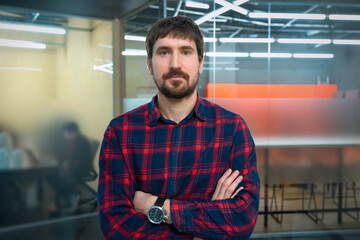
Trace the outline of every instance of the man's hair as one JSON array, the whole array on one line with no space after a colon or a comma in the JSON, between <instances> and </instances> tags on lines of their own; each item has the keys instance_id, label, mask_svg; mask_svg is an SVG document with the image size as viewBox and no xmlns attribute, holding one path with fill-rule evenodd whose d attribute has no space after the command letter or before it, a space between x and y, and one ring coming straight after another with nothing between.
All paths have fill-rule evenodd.
<instances>
[{"instance_id":1,"label":"man's hair","mask_svg":"<svg viewBox=\"0 0 360 240\"><path fill-rule=\"evenodd\" d=\"M151 28L146 37L147 58L151 61L153 54L153 47L155 43L159 38L163 38L167 36L174 38L181 38L185 39L188 38L196 42L197 51L199 59L199 63L202 60L204 51L204 43L203 36L198 26L194 22L191 18L186 17L182 16L177 16L175 17L163 18L156 22L154 26Z\"/></svg>"}]
</instances>

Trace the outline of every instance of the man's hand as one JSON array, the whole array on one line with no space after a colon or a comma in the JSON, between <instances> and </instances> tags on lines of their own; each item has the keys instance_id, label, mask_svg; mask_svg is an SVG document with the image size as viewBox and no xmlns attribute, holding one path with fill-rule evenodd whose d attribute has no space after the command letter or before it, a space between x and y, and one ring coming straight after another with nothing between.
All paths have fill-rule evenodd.
<instances>
[{"instance_id":1,"label":"man's hand","mask_svg":"<svg viewBox=\"0 0 360 240\"><path fill-rule=\"evenodd\" d=\"M147 216L147 214L151 207L155 204L157 198L158 197L151 194L150 194L139 190L135 192L135 196L134 197L133 202L135 209L135 211L143 214ZM163 206L169 218L164 222L168 224L172 224L172 222L170 212L170 200L166 199Z\"/></svg>"},{"instance_id":2,"label":"man's hand","mask_svg":"<svg viewBox=\"0 0 360 240\"><path fill-rule=\"evenodd\" d=\"M240 184L244 177L239 176L239 171L233 171L229 168L219 180L212 198L212 200L221 200L230 198L234 198L237 194L237 193L243 189L243 187L241 187L235 192L236 187ZM135 207L135 211L147 215L148 210L153 206L157 198L157 197L151 194L140 191L136 191L134 198L133 203ZM164 202L164 207L170 216L170 204L168 199ZM167 224L171 224L172 222L170 217L166 222ZM194 236L193 240L200 240L202 239Z\"/></svg>"},{"instance_id":3,"label":"man's hand","mask_svg":"<svg viewBox=\"0 0 360 240\"><path fill-rule=\"evenodd\" d=\"M243 177L239 175L239 171L237 170L233 172L232 171L231 169L228 169L219 180L216 187L215 191L212 197L212 200L221 200L235 197L239 191L243 189L243 187L241 187L235 192L234 192L236 188L240 183L243 179Z\"/></svg>"},{"instance_id":4,"label":"man's hand","mask_svg":"<svg viewBox=\"0 0 360 240\"><path fill-rule=\"evenodd\" d=\"M239 185L243 178L242 176L238 176L240 172L236 170L233 174L231 169L228 169L224 174L219 180L216 187L215 191L213 195L212 200L221 200L229 198L234 198L239 191L243 189L243 187L241 187L235 192L234 192L237 186ZM193 240L202 240L201 238L195 237L194 236Z\"/></svg>"},{"instance_id":5,"label":"man's hand","mask_svg":"<svg viewBox=\"0 0 360 240\"><path fill-rule=\"evenodd\" d=\"M135 209L136 212L142 213L145 215L147 215L147 213L149 210L154 204L157 198L158 197L151 195L153 194L146 193L142 191L136 191L135 194L133 202Z\"/></svg>"}]
</instances>

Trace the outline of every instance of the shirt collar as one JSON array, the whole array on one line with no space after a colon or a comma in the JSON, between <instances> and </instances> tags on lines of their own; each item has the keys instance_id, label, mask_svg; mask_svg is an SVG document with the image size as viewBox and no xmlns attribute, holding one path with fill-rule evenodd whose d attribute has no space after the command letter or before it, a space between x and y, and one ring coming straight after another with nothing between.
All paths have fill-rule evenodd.
<instances>
[{"instance_id":1,"label":"shirt collar","mask_svg":"<svg viewBox=\"0 0 360 240\"><path fill-rule=\"evenodd\" d=\"M149 104L149 125L152 126L156 125L161 118L162 116L158 109L157 104L157 95L155 95L152 99L152 100ZM197 93L197 100L196 104L194 108L189 115L191 115L191 114L201 120L204 121L206 120L205 113L205 105L203 100ZM186 117L189 118L189 117L190 116Z\"/></svg>"}]
</instances>

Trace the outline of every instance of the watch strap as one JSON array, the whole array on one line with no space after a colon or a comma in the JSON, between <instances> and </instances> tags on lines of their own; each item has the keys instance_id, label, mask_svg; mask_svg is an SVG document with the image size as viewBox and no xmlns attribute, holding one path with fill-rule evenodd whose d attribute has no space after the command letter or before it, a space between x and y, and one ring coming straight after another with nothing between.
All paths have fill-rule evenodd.
<instances>
[{"instance_id":1,"label":"watch strap","mask_svg":"<svg viewBox=\"0 0 360 240\"><path fill-rule=\"evenodd\" d=\"M154 205L154 206L163 207L164 201L165 203L165 198L159 197L158 197Z\"/></svg>"}]
</instances>

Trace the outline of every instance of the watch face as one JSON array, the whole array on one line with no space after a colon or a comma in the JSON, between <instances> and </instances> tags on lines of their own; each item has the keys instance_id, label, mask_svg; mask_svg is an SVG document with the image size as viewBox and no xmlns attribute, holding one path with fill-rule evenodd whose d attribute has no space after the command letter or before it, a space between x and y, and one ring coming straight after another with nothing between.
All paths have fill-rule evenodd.
<instances>
[{"instance_id":1,"label":"watch face","mask_svg":"<svg viewBox=\"0 0 360 240\"><path fill-rule=\"evenodd\" d=\"M163 222L164 216L164 214L161 208L156 206L154 206L149 210L148 215L148 217L150 221L151 222L155 224L159 224Z\"/></svg>"}]
</instances>

